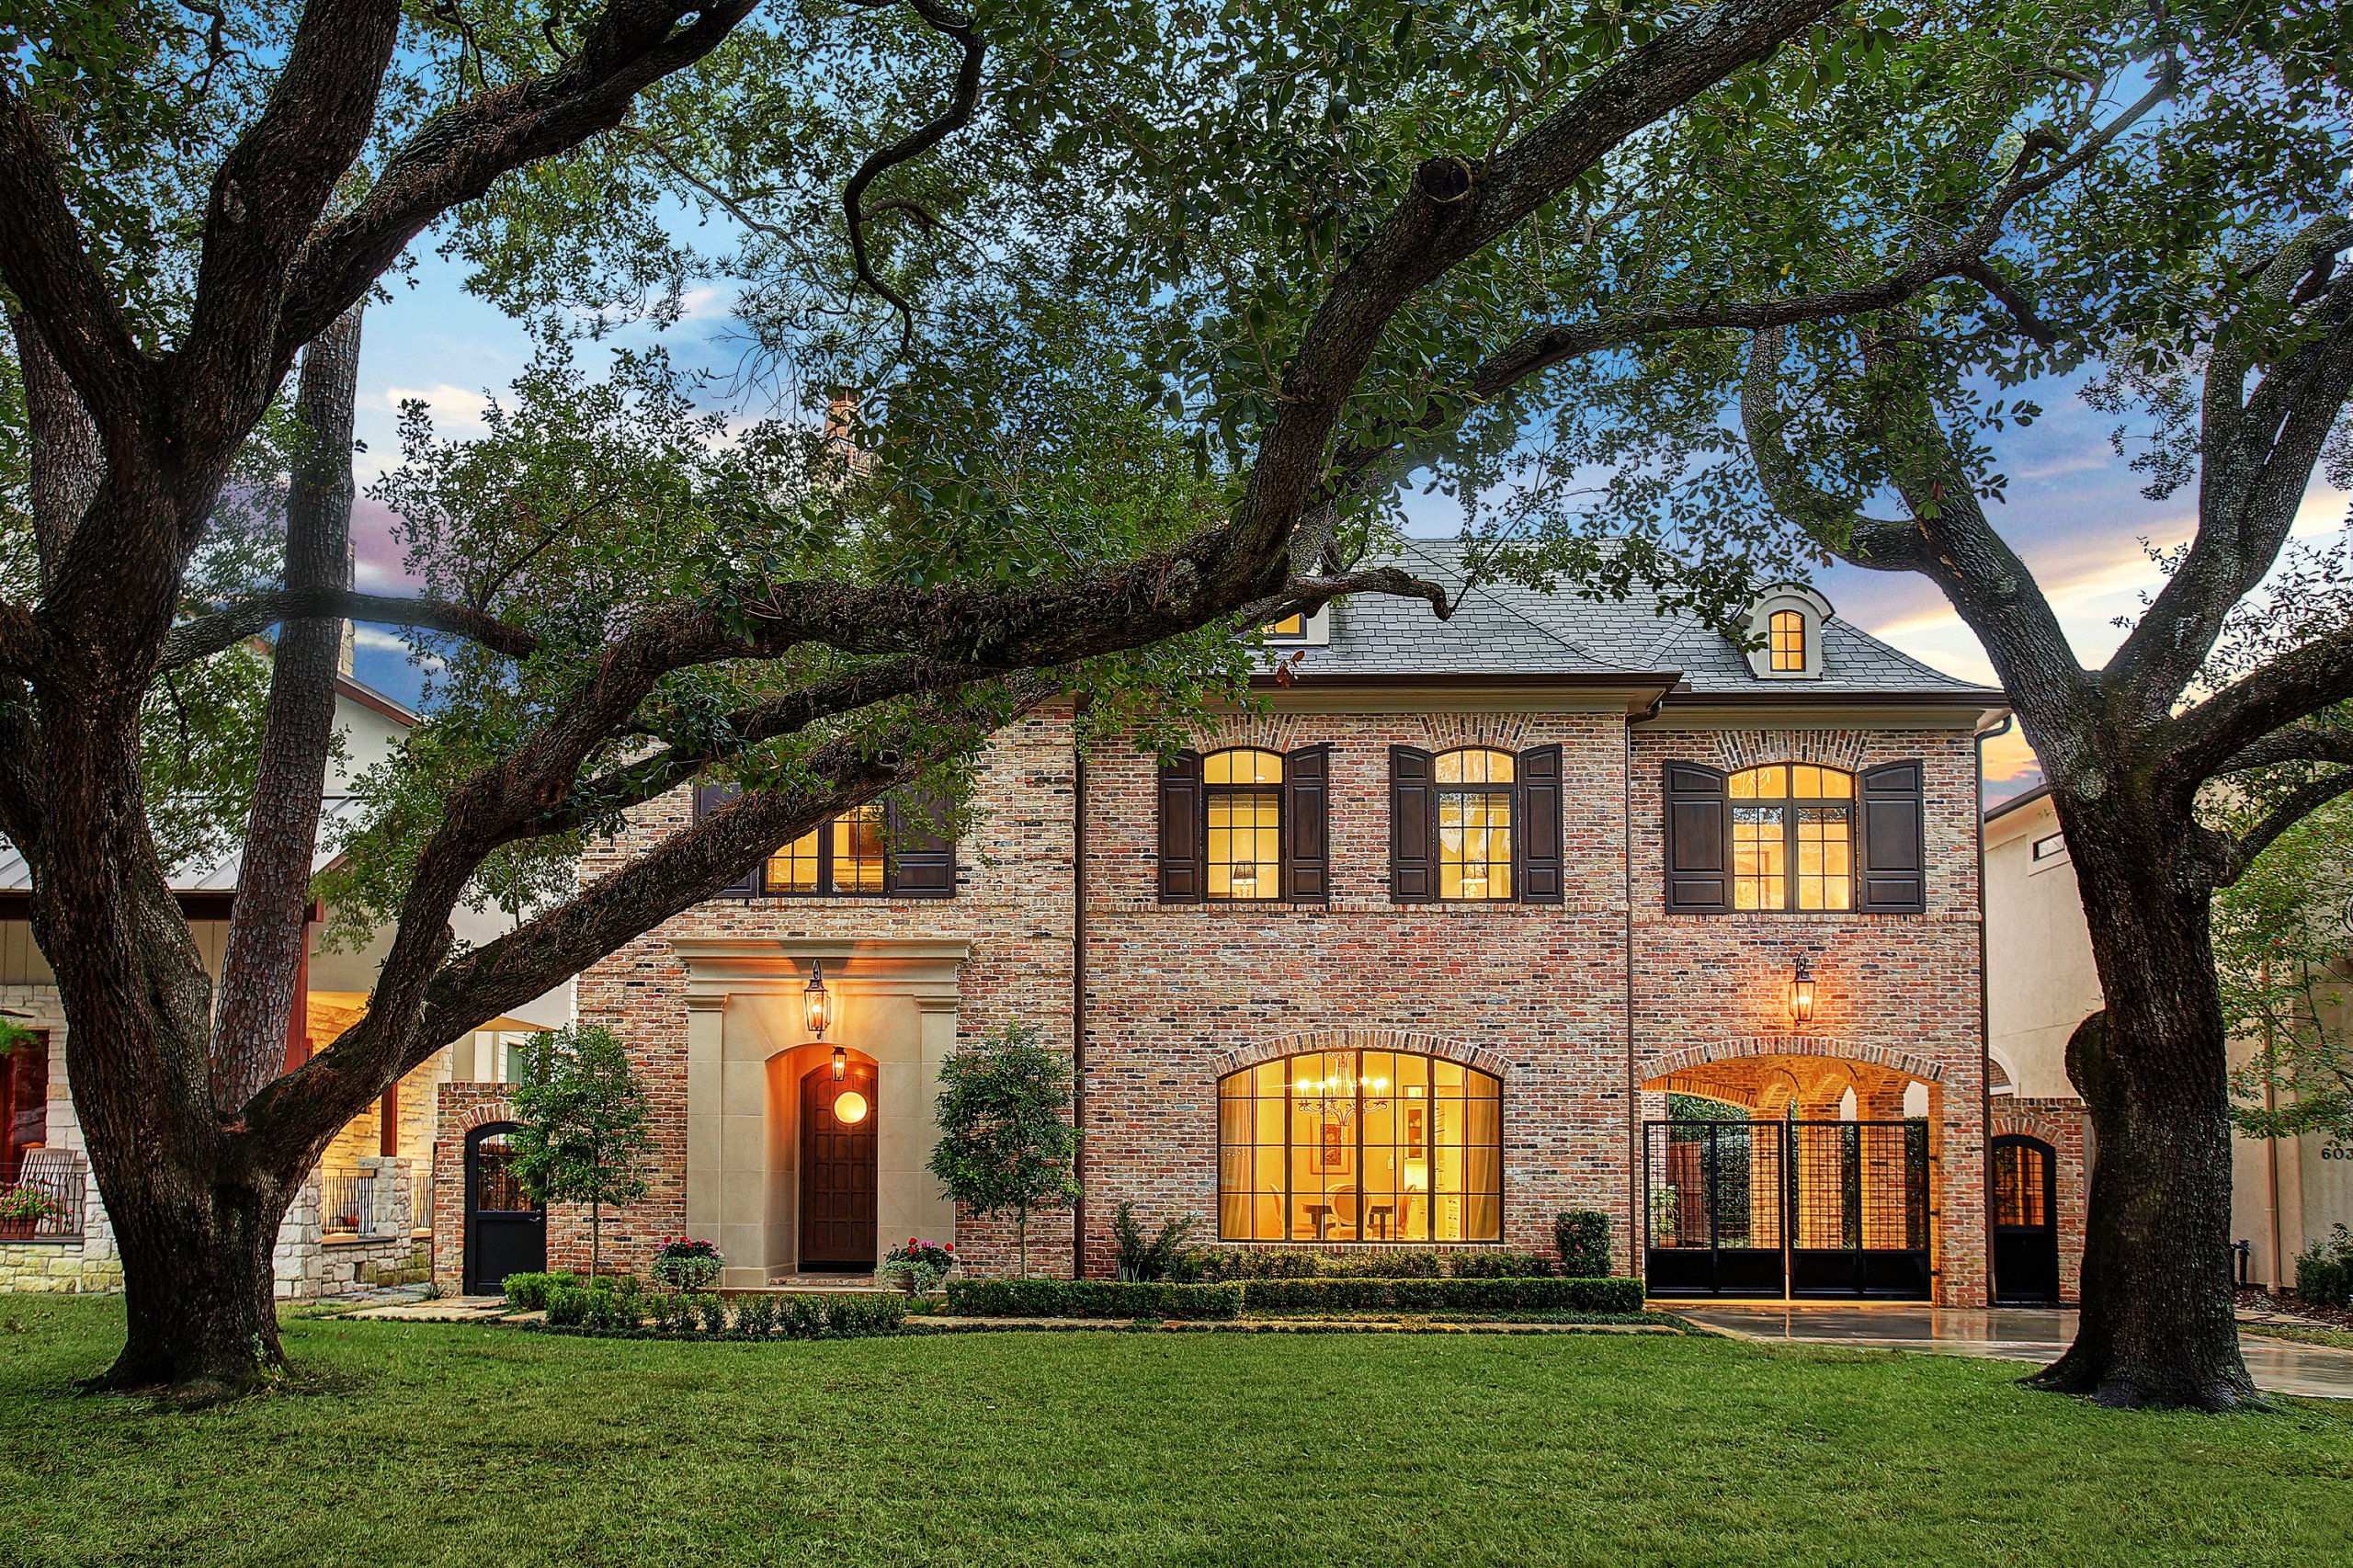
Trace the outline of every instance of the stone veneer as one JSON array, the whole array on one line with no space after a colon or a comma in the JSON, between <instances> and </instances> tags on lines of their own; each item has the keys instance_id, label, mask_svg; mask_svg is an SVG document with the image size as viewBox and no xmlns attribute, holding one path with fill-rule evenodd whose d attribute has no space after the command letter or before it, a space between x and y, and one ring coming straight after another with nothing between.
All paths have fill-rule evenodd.
<instances>
[{"instance_id":1,"label":"stone veneer","mask_svg":"<svg viewBox=\"0 0 2353 1568\"><path fill-rule=\"evenodd\" d=\"M1152 1221L1189 1211L1214 1239L1217 1077L1265 1056L1391 1040L1481 1065L1505 1080L1505 1245L1550 1249L1553 1213L1571 1207L1608 1211L1619 1267L1633 1269L1641 1119L1663 1112L1665 1079L1701 1062L1767 1053L1851 1059L1906 1074L1929 1087L1938 1300L1958 1306L1986 1299L1975 751L1969 730L1722 730L1629 726L1622 713L1287 712L1237 719L1199 746L1331 744L1328 904L1161 904L1155 895L1155 759L1120 745L1097 745L1086 757L1086 1269L1109 1272L1111 1207L1131 1198ZM689 1098L686 969L671 944L689 938L969 940L956 1000L956 1038L969 1041L1018 1019L1070 1050L1074 910L1072 734L1067 712L1046 710L1000 734L981 761L978 829L961 848L958 897L945 902L809 899L712 902L683 914L584 973L577 994L581 1019L611 1024L629 1040L658 1108L657 1173L648 1199L608 1219L608 1242L632 1267L686 1221ZM1665 760L1822 761L1850 769L1915 756L1927 765L1928 909L1924 915L1666 915L1662 905L1660 768ZM1395 904L1388 902L1388 747L1490 744L1514 751L1554 742L1563 746L1566 889L1561 904ZM684 790L633 812L624 834L583 862L591 881L692 820ZM451 1127L475 1103L456 1085L442 1090L440 1252L447 1278L461 1243ZM955 1237L970 1271L994 1273L1011 1265L1011 1224L966 1215ZM1797 952L1809 954L1819 983L1812 1033L1789 1038L1783 989ZM1070 1271L1070 1214L1032 1217L1031 1263ZM578 1263L585 1227L562 1210L550 1219L556 1266Z\"/></svg>"}]
</instances>

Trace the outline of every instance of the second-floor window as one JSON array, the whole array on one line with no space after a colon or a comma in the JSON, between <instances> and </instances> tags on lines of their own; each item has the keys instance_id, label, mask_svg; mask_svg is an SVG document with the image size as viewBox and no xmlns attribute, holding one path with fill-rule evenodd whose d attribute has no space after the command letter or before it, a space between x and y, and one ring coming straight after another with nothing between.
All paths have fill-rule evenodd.
<instances>
[{"instance_id":1,"label":"second-floor window","mask_svg":"<svg viewBox=\"0 0 2353 1568\"><path fill-rule=\"evenodd\" d=\"M1391 747L1391 895L1393 902L1562 902L1563 883L1562 840L1562 751L1556 744L1515 753L1490 747L1465 747L1435 754L1403 745Z\"/></svg>"},{"instance_id":2,"label":"second-floor window","mask_svg":"<svg viewBox=\"0 0 2353 1568\"><path fill-rule=\"evenodd\" d=\"M1162 903L1320 902L1328 898L1328 746L1315 745L1283 753L1257 747L1229 747L1205 755L1184 751L1160 771L1157 889Z\"/></svg>"},{"instance_id":3,"label":"second-floor window","mask_svg":"<svg viewBox=\"0 0 2353 1568\"><path fill-rule=\"evenodd\" d=\"M926 803L903 804L893 798L864 804L827 822L786 845L740 883L722 891L721 897L842 897L938 898L953 896L955 889L954 842L932 829L938 814ZM697 790L697 815L703 816L730 803L738 793L730 786L703 786Z\"/></svg>"},{"instance_id":4,"label":"second-floor window","mask_svg":"<svg viewBox=\"0 0 2353 1568\"><path fill-rule=\"evenodd\" d=\"M1697 761L1669 760L1665 765L1664 816L1665 906L1669 912L1700 914L1857 911L1868 914L1916 914L1926 911L1926 765L1917 759L1881 764L1853 774L1826 765L1772 763L1728 773Z\"/></svg>"}]
</instances>

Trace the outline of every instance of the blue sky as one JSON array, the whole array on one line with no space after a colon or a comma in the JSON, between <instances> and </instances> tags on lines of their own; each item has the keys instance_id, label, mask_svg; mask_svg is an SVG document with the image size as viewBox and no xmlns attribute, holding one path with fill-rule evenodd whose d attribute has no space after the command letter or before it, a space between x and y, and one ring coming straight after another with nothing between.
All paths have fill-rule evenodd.
<instances>
[{"instance_id":1,"label":"blue sky","mask_svg":"<svg viewBox=\"0 0 2353 1568\"><path fill-rule=\"evenodd\" d=\"M2152 503L2139 494L2142 481L2110 448L2107 433L2114 421L2086 407L2069 381L2021 389L2047 411L2032 427L2003 433L1995 450L2013 483L1994 520L2038 576L2086 663L2103 663L2123 634L2110 622L2137 611L2142 595L2160 582L2139 540L2167 547L2188 537L2195 516L2191 493ZM369 449L357 460L361 485L398 460L397 408L404 397L421 396L433 405L438 428L455 437L478 433L485 394L501 395L529 358L532 344L515 321L463 291L461 269L426 254L409 279L392 279L393 299L368 312L360 370L357 432ZM1844 619L1937 667L1990 684L1994 676L1981 648L1931 585L1910 574L1870 573L1840 564L1815 579ZM680 366L725 371L733 365L725 296L704 290L688 296L687 318L660 336ZM363 499L354 518L360 587L399 593L407 584L384 507ZM357 670L360 679L404 700L415 700L422 676L387 628L361 628ZM1988 796L2003 796L2033 782L2031 752L2014 734L1987 744ZM2299 515L2298 535L2317 540L2345 528L2348 497L2316 481ZM621 341L644 343L654 335L633 331Z\"/></svg>"}]
</instances>

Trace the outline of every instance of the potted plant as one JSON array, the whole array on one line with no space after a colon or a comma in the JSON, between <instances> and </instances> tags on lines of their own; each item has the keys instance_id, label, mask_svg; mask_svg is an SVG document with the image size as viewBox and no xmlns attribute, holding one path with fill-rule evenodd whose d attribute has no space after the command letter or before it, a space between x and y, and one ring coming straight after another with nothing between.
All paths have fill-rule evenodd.
<instances>
[{"instance_id":1,"label":"potted plant","mask_svg":"<svg viewBox=\"0 0 2353 1568\"><path fill-rule=\"evenodd\" d=\"M42 1221L63 1216L66 1211L63 1204L38 1187L14 1186L0 1190L0 1239L23 1239L31 1237Z\"/></svg>"},{"instance_id":2,"label":"potted plant","mask_svg":"<svg viewBox=\"0 0 2353 1568\"><path fill-rule=\"evenodd\" d=\"M648 1269L654 1281L676 1292L689 1293L706 1290L717 1283L724 1267L724 1257L713 1243L682 1235L665 1238Z\"/></svg>"},{"instance_id":3,"label":"potted plant","mask_svg":"<svg viewBox=\"0 0 2353 1568\"><path fill-rule=\"evenodd\" d=\"M877 1267L877 1282L895 1278L909 1298L926 1294L953 1270L957 1262L952 1243L934 1244L912 1237L904 1245L892 1248Z\"/></svg>"}]
</instances>

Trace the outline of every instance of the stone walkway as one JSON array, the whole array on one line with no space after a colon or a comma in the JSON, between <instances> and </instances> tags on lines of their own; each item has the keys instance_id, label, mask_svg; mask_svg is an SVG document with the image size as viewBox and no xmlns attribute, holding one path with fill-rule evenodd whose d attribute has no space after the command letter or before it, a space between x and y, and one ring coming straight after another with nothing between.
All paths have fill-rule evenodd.
<instances>
[{"instance_id":1,"label":"stone walkway","mask_svg":"<svg viewBox=\"0 0 2353 1568\"><path fill-rule=\"evenodd\" d=\"M429 1301L420 1300L366 1307L343 1314L347 1317L377 1320L444 1323L479 1321L498 1318L506 1312L506 1301L502 1295L447 1297Z\"/></svg>"},{"instance_id":2,"label":"stone walkway","mask_svg":"<svg viewBox=\"0 0 2353 1568\"><path fill-rule=\"evenodd\" d=\"M2039 1362L2053 1360L2075 1337L2077 1315L2072 1309L1937 1309L1924 1306L1775 1305L1712 1306L1680 1301L1649 1302L1651 1310L1670 1312L1706 1326L1756 1340L1845 1345ZM2353 1351L2260 1338L2260 1314L2242 1314L2253 1331L2243 1336L2242 1352L2256 1385L2269 1392L2353 1400Z\"/></svg>"}]
</instances>

